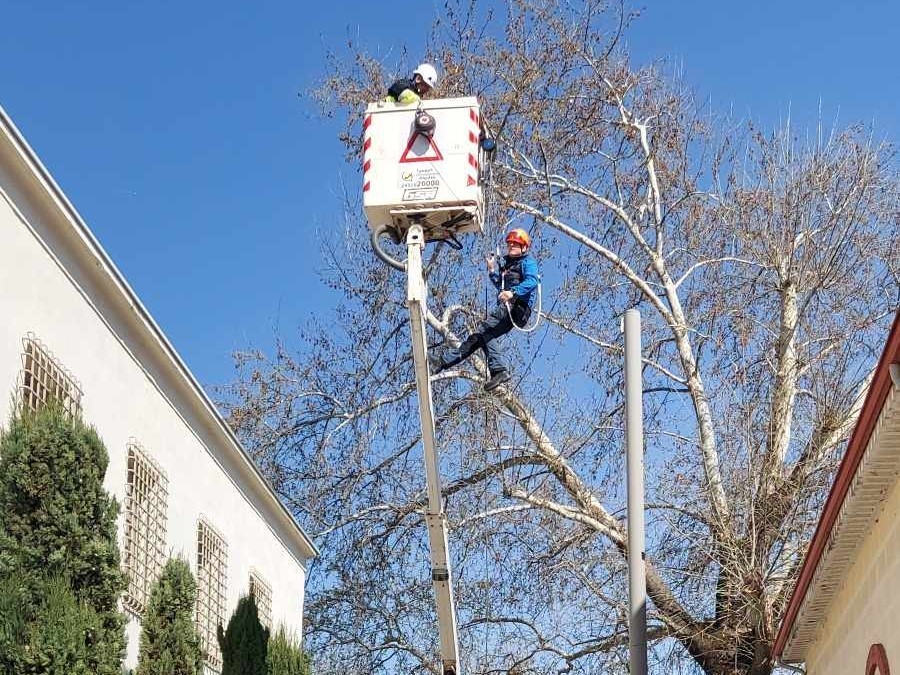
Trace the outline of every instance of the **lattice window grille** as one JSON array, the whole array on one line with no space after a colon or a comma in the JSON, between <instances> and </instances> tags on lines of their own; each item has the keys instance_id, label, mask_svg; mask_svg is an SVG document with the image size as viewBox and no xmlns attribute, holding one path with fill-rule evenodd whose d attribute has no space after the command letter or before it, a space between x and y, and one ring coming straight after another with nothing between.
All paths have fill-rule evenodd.
<instances>
[{"instance_id":1,"label":"lattice window grille","mask_svg":"<svg viewBox=\"0 0 900 675\"><path fill-rule=\"evenodd\" d=\"M82 390L75 379L34 335L29 332L23 340L22 363L19 391L19 405L26 410L36 411L52 401L60 405L69 417L81 416Z\"/></svg>"},{"instance_id":2,"label":"lattice window grille","mask_svg":"<svg viewBox=\"0 0 900 675\"><path fill-rule=\"evenodd\" d=\"M224 626L226 615L227 547L223 537L216 532L208 522L200 520L198 527L197 554L197 574L198 590L195 619L207 665L215 669L221 668L221 654L217 638L217 628L220 624Z\"/></svg>"},{"instance_id":3,"label":"lattice window grille","mask_svg":"<svg viewBox=\"0 0 900 675\"><path fill-rule=\"evenodd\" d=\"M271 629L272 621L272 590L270 585L255 571L251 571L249 579L249 595L254 598L257 608L260 621L264 627Z\"/></svg>"},{"instance_id":4,"label":"lattice window grille","mask_svg":"<svg viewBox=\"0 0 900 675\"><path fill-rule=\"evenodd\" d=\"M166 550L168 479L162 470L132 438L128 446L123 566L128 576L129 584L124 597L124 606L138 615L142 615L149 597L150 587L157 578L166 560Z\"/></svg>"}]
</instances>

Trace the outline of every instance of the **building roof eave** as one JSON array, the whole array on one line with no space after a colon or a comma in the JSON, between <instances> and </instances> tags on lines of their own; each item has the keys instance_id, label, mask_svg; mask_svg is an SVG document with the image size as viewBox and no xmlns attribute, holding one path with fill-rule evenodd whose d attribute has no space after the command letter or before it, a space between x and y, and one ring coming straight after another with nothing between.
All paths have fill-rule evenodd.
<instances>
[{"instance_id":1,"label":"building roof eave","mask_svg":"<svg viewBox=\"0 0 900 675\"><path fill-rule=\"evenodd\" d=\"M778 630L773 650L773 657L782 658L786 649L802 606L808 594L850 489L891 389L900 386L900 310L895 316L884 350L874 371L871 383L856 424L839 467L814 534L809 546Z\"/></svg>"}]
</instances>

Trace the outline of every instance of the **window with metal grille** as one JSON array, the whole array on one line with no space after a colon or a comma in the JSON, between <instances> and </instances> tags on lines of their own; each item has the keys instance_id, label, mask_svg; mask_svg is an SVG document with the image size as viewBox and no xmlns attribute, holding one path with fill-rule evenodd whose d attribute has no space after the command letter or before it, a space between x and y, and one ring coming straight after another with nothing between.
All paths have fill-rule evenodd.
<instances>
[{"instance_id":1,"label":"window with metal grille","mask_svg":"<svg viewBox=\"0 0 900 675\"><path fill-rule=\"evenodd\" d=\"M128 586L123 600L126 608L140 616L145 608L151 586L158 576L166 560L167 496L167 478L160 468L153 462L136 441L131 440L128 447L123 566L128 576Z\"/></svg>"},{"instance_id":2,"label":"window with metal grille","mask_svg":"<svg viewBox=\"0 0 900 675\"><path fill-rule=\"evenodd\" d=\"M197 573L198 591L195 618L206 662L210 667L217 669L221 667L221 654L217 639L217 626L225 624L227 565L227 546L224 540L207 521L200 519L198 526L197 553Z\"/></svg>"},{"instance_id":3,"label":"window with metal grille","mask_svg":"<svg viewBox=\"0 0 900 675\"><path fill-rule=\"evenodd\" d=\"M22 365L19 390L19 405L24 409L35 411L52 402L56 403L70 416L80 416L82 392L78 384L46 347L39 342L31 333L23 339Z\"/></svg>"},{"instance_id":4,"label":"window with metal grille","mask_svg":"<svg viewBox=\"0 0 900 675\"><path fill-rule=\"evenodd\" d=\"M254 598L258 611L259 619L264 627L271 629L272 619L272 590L270 585L260 576L255 571L251 571L249 579L249 595Z\"/></svg>"}]
</instances>

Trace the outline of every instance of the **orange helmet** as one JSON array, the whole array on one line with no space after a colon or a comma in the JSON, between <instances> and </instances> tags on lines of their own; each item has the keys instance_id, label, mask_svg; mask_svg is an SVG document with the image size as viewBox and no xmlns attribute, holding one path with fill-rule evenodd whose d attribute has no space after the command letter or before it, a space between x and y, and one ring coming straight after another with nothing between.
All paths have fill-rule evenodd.
<instances>
[{"instance_id":1,"label":"orange helmet","mask_svg":"<svg viewBox=\"0 0 900 675\"><path fill-rule=\"evenodd\" d=\"M518 228L510 231L505 238L506 244L514 243L518 244L524 248L530 247L531 239L528 233L523 229Z\"/></svg>"}]
</instances>

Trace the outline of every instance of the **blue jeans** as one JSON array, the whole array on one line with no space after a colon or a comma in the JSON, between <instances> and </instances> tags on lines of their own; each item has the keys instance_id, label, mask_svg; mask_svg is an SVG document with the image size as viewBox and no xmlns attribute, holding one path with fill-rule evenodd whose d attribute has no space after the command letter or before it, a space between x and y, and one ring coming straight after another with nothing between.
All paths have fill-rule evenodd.
<instances>
[{"instance_id":1,"label":"blue jeans","mask_svg":"<svg viewBox=\"0 0 900 675\"><path fill-rule=\"evenodd\" d=\"M441 359L443 368L449 368L468 358L476 349L480 348L484 351L488 366L491 375L507 370L507 364L503 354L503 338L513 327L507 307L503 304L498 304L480 325L476 331L471 334L455 349L448 349ZM515 302L512 306L512 314L517 326L524 326L530 317L531 309Z\"/></svg>"}]
</instances>

